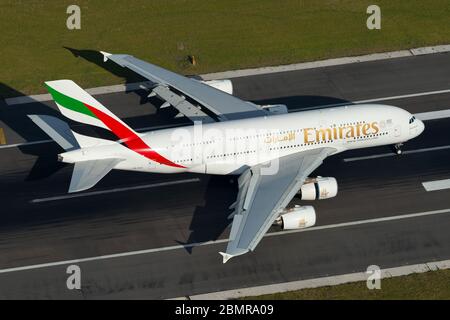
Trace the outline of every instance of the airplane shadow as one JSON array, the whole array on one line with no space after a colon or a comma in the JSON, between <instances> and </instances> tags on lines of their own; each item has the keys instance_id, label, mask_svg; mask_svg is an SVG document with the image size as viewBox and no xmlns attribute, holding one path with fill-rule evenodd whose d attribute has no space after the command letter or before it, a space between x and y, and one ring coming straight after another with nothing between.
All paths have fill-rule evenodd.
<instances>
[{"instance_id":1,"label":"airplane shadow","mask_svg":"<svg viewBox=\"0 0 450 320\"><path fill-rule=\"evenodd\" d=\"M228 207L236 200L237 194L237 176L211 176L204 196L205 202L203 206L198 206L194 212L189 228L190 232L188 239L184 242L180 241L175 241L183 246L190 255L194 247L206 242L217 240L233 220L227 217L234 211Z\"/></svg>"},{"instance_id":2,"label":"airplane shadow","mask_svg":"<svg viewBox=\"0 0 450 320\"><path fill-rule=\"evenodd\" d=\"M125 85L127 93L137 94L140 98L140 104L144 104L148 102L147 96L149 91L143 89L133 90L130 85L133 83L140 82L148 81L148 80L128 69L124 68L113 62L109 60L105 62L102 54L98 51L86 49L78 49L67 47L62 47L72 53L75 58L81 58L107 71L116 76L125 80ZM156 99L152 102L158 102Z\"/></svg>"},{"instance_id":3,"label":"airplane shadow","mask_svg":"<svg viewBox=\"0 0 450 320\"><path fill-rule=\"evenodd\" d=\"M38 157L25 181L41 179L47 177L61 169L65 165L57 161L57 154L64 150L54 143L44 143L32 144L32 142L49 140L50 138L39 128L32 122L28 116L33 114L48 115L59 118L63 117L59 112L45 104L37 101L30 103L18 105L7 105L2 98L0 101L0 120L2 127L5 125L9 128L3 128L6 138L10 132L17 135L30 144L23 144L17 147L24 154ZM23 93L3 83L0 83L0 91L7 96L17 97L25 95Z\"/></svg>"},{"instance_id":4,"label":"airplane shadow","mask_svg":"<svg viewBox=\"0 0 450 320\"><path fill-rule=\"evenodd\" d=\"M155 97L148 97L149 91L143 88L136 89L132 85L139 82L149 82L149 80L143 77L127 68L125 68L109 60L104 61L104 57L99 51L87 49L78 49L67 47L62 47L72 53L75 58L81 58L99 67L120 78L124 79L125 82L126 94L132 94L137 95L140 99L140 103L141 105L149 103L154 106L158 110L158 114L167 119L172 119L179 113L173 108L167 108L161 109L159 108L164 102Z\"/></svg>"},{"instance_id":5,"label":"airplane shadow","mask_svg":"<svg viewBox=\"0 0 450 320\"><path fill-rule=\"evenodd\" d=\"M99 51L87 49L78 49L67 47L62 47L72 53L75 58L81 58L100 67L116 76L124 79L126 83L133 83L138 82L149 81L134 72L115 63L109 60L104 63L104 57Z\"/></svg>"}]
</instances>

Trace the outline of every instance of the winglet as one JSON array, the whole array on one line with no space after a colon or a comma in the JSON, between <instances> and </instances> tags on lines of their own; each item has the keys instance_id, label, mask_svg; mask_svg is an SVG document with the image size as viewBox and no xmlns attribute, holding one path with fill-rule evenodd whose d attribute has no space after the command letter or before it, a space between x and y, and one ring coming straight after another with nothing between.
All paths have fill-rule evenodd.
<instances>
[{"instance_id":1,"label":"winglet","mask_svg":"<svg viewBox=\"0 0 450 320\"><path fill-rule=\"evenodd\" d=\"M103 61L105 62L109 59L107 58L113 54L107 52L101 51L99 52L104 56Z\"/></svg>"},{"instance_id":2,"label":"winglet","mask_svg":"<svg viewBox=\"0 0 450 320\"><path fill-rule=\"evenodd\" d=\"M234 256L227 253L222 252L218 252L222 255L223 259L223 261L224 265L227 261L233 257Z\"/></svg>"}]
</instances>

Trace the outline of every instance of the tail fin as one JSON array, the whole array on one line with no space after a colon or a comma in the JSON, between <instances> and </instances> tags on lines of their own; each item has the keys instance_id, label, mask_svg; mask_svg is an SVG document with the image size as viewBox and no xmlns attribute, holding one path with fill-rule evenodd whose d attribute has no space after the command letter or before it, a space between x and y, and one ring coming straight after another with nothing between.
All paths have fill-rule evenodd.
<instances>
[{"instance_id":1,"label":"tail fin","mask_svg":"<svg viewBox=\"0 0 450 320\"><path fill-rule=\"evenodd\" d=\"M72 132L80 147L89 147L111 143L111 141L124 140L137 136L138 134L88 93L71 80L59 80L55 81L49 81L45 83L48 90L58 107L61 113L66 117L82 125L78 126L71 126Z\"/></svg>"},{"instance_id":2,"label":"tail fin","mask_svg":"<svg viewBox=\"0 0 450 320\"><path fill-rule=\"evenodd\" d=\"M57 118L49 116L30 115L31 120L35 123L66 151L113 143L112 141L123 142L129 148L155 161L161 161L166 159L153 151L142 141L137 133L90 95L71 80L59 80L46 82L46 86L62 114L79 125L71 126ZM74 169L70 186L69 193L82 191L91 188L124 159L112 157L112 158L75 161ZM93 132L100 136L94 137L90 135L86 128L94 128Z\"/></svg>"}]
</instances>

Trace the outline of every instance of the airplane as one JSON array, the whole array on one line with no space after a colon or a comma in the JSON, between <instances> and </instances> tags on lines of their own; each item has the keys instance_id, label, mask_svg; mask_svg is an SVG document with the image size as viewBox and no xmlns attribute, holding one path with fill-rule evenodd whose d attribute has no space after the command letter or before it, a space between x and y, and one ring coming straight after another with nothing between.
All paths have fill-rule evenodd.
<instances>
[{"instance_id":1,"label":"airplane","mask_svg":"<svg viewBox=\"0 0 450 320\"><path fill-rule=\"evenodd\" d=\"M91 188L113 169L157 173L181 173L186 172L217 175L239 175L237 201L229 208L234 210L230 216L232 220L229 240L225 252L220 252L224 264L231 258L254 250L270 227L276 223L284 230L312 227L316 221L316 212L312 206L297 206L286 208L295 195L302 200L318 200L336 197L338 190L337 180L333 177L309 176L327 157L349 150L386 145L392 145L399 154L402 144L420 135L424 129L424 123L402 108L377 104L350 105L289 113L285 105L257 105L234 96L231 80L202 81L177 74L129 55L101 52L104 58L133 71L149 80L149 97L155 97L162 102L161 108L174 107L179 115L188 117L194 124L181 127L138 133L71 80L47 81L45 85L63 116L78 124L69 126L68 122L46 115L29 115L32 121L37 125L66 151L57 156L60 162L75 164L68 193L79 192Z\"/></svg>"}]
</instances>

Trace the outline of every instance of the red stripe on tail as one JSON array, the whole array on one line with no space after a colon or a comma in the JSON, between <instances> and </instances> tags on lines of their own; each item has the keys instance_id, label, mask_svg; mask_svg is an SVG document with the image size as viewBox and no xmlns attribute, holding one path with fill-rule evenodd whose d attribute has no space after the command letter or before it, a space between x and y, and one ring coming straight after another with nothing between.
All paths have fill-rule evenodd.
<instances>
[{"instance_id":1,"label":"red stripe on tail","mask_svg":"<svg viewBox=\"0 0 450 320\"><path fill-rule=\"evenodd\" d=\"M145 157L149 159L168 166L180 168L186 168L169 160L150 148L138 135L118 121L112 117L105 113L85 103L84 103L87 108L110 129L113 133L117 135L121 141L123 141L128 148Z\"/></svg>"}]
</instances>

